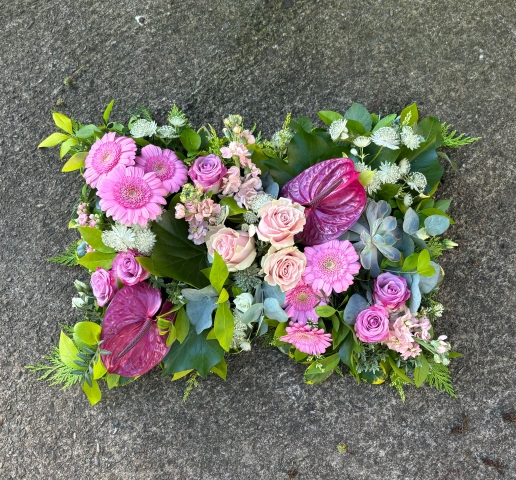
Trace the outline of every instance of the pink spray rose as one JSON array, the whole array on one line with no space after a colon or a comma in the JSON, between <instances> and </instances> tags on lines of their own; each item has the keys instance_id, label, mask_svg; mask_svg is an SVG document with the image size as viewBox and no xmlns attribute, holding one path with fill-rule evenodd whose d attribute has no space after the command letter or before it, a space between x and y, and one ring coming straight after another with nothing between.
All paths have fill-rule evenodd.
<instances>
[{"instance_id":1,"label":"pink spray rose","mask_svg":"<svg viewBox=\"0 0 516 480\"><path fill-rule=\"evenodd\" d=\"M221 179L227 172L227 168L222 163L220 158L213 154L209 154L209 155L197 158L190 168L188 174L194 183L196 187L201 187L205 193L209 191L215 194L220 192Z\"/></svg>"},{"instance_id":2,"label":"pink spray rose","mask_svg":"<svg viewBox=\"0 0 516 480\"><path fill-rule=\"evenodd\" d=\"M237 166L233 166L229 168L229 169L224 177L223 176L221 187L221 194L227 196L236 193L239 189L242 183L240 174L240 170Z\"/></svg>"},{"instance_id":3,"label":"pink spray rose","mask_svg":"<svg viewBox=\"0 0 516 480\"><path fill-rule=\"evenodd\" d=\"M355 325L355 331L358 338L363 341L369 343L381 342L386 340L389 336L389 316L387 310L383 307L379 305L374 305L358 314Z\"/></svg>"},{"instance_id":4,"label":"pink spray rose","mask_svg":"<svg viewBox=\"0 0 516 480\"><path fill-rule=\"evenodd\" d=\"M139 254L135 251L129 250L126 252L119 252L113 261L112 269L117 278L125 285L134 285L148 278L150 274L139 264L135 257Z\"/></svg>"},{"instance_id":5,"label":"pink spray rose","mask_svg":"<svg viewBox=\"0 0 516 480\"><path fill-rule=\"evenodd\" d=\"M249 267L256 257L255 243L254 239L248 232L240 231L236 231L230 228L223 227L215 229L208 233L207 239L208 257L211 262L213 259L215 250L224 259L230 272L234 272L238 270L243 270Z\"/></svg>"},{"instance_id":6,"label":"pink spray rose","mask_svg":"<svg viewBox=\"0 0 516 480\"><path fill-rule=\"evenodd\" d=\"M252 202L262 188L262 184L261 179L248 175L249 178L241 185L239 190L234 196L237 203L240 207L244 207L250 210Z\"/></svg>"},{"instance_id":7,"label":"pink spray rose","mask_svg":"<svg viewBox=\"0 0 516 480\"><path fill-rule=\"evenodd\" d=\"M374 288L373 297L376 304L381 305L389 311L393 311L398 309L403 306L410 296L410 291L407 285L405 278L387 272L379 275L374 282Z\"/></svg>"},{"instance_id":8,"label":"pink spray rose","mask_svg":"<svg viewBox=\"0 0 516 480\"><path fill-rule=\"evenodd\" d=\"M306 266L306 256L294 246L290 246L279 250L274 247L270 248L266 256L263 257L261 265L265 275L265 281L272 286L278 285L282 291L287 291L293 289L299 282Z\"/></svg>"},{"instance_id":9,"label":"pink spray rose","mask_svg":"<svg viewBox=\"0 0 516 480\"><path fill-rule=\"evenodd\" d=\"M274 200L264 205L258 210L258 214L261 218L257 230L257 235L260 240L269 242L278 249L289 246L294 245L294 235L302 231L306 221L304 214L304 207L285 198L281 198L278 200Z\"/></svg>"},{"instance_id":10,"label":"pink spray rose","mask_svg":"<svg viewBox=\"0 0 516 480\"><path fill-rule=\"evenodd\" d=\"M112 298L118 289L116 278L112 271L108 271L100 267L98 267L96 271L92 274L90 279L93 293L97 300L99 306L105 306Z\"/></svg>"}]
</instances>

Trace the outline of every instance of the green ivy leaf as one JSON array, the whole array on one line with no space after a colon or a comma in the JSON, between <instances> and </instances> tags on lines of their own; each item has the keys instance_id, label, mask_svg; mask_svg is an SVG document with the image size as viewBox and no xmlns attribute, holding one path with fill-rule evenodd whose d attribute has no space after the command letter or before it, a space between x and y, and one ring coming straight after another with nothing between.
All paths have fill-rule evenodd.
<instances>
[{"instance_id":1,"label":"green ivy leaf","mask_svg":"<svg viewBox=\"0 0 516 480\"><path fill-rule=\"evenodd\" d=\"M326 111L319 111L318 114L321 119L326 125L330 125L335 121L343 118L343 116L342 115L338 113L333 111L328 110Z\"/></svg>"},{"instance_id":2,"label":"green ivy leaf","mask_svg":"<svg viewBox=\"0 0 516 480\"><path fill-rule=\"evenodd\" d=\"M217 339L224 350L229 351L234 330L234 318L229 306L229 302L224 302L219 305L216 311L214 323L214 331Z\"/></svg>"},{"instance_id":3,"label":"green ivy leaf","mask_svg":"<svg viewBox=\"0 0 516 480\"><path fill-rule=\"evenodd\" d=\"M163 275L189 284L197 288L201 289L209 285L209 281L203 274L201 270L208 267L207 258L207 250L205 245L196 245L188 239L188 222L175 218L174 212L168 211L163 214L160 222L154 225L153 230L156 236L156 243L151 257L154 268Z\"/></svg>"},{"instance_id":4,"label":"green ivy leaf","mask_svg":"<svg viewBox=\"0 0 516 480\"><path fill-rule=\"evenodd\" d=\"M192 129L185 129L181 134L180 138L181 142L185 148L189 152L196 152L200 148L202 140L200 135Z\"/></svg>"},{"instance_id":5,"label":"green ivy leaf","mask_svg":"<svg viewBox=\"0 0 516 480\"><path fill-rule=\"evenodd\" d=\"M73 341L61 330L60 336L59 347L59 352L61 361L67 366L76 370L81 370L85 367L79 367L74 361L79 359L77 356L78 350Z\"/></svg>"},{"instance_id":6,"label":"green ivy leaf","mask_svg":"<svg viewBox=\"0 0 516 480\"><path fill-rule=\"evenodd\" d=\"M77 260L79 264L91 271L95 271L98 266L106 270L111 269L112 263L117 253L90 252L85 255Z\"/></svg>"},{"instance_id":7,"label":"green ivy leaf","mask_svg":"<svg viewBox=\"0 0 516 480\"><path fill-rule=\"evenodd\" d=\"M71 157L65 164L62 168L62 172L69 172L77 170L83 167L85 163L85 160L89 152L78 152Z\"/></svg>"},{"instance_id":8,"label":"green ivy leaf","mask_svg":"<svg viewBox=\"0 0 516 480\"><path fill-rule=\"evenodd\" d=\"M216 365L211 369L211 372L216 374L221 378L226 381L227 371L227 365L224 358L222 358L222 360Z\"/></svg>"},{"instance_id":9,"label":"green ivy leaf","mask_svg":"<svg viewBox=\"0 0 516 480\"><path fill-rule=\"evenodd\" d=\"M38 148L44 148L53 147L61 143L70 138L68 135L61 133L57 132L52 134L43 140L38 146Z\"/></svg>"},{"instance_id":10,"label":"green ivy leaf","mask_svg":"<svg viewBox=\"0 0 516 480\"><path fill-rule=\"evenodd\" d=\"M92 384L91 388L86 382L83 382L82 387L83 390L92 406L99 402L101 398L101 392L97 381L96 380L92 380Z\"/></svg>"},{"instance_id":11,"label":"green ivy leaf","mask_svg":"<svg viewBox=\"0 0 516 480\"><path fill-rule=\"evenodd\" d=\"M219 293L221 293L225 282L229 275L228 267L227 267L226 263L218 253L217 251L214 251L214 258L211 270L209 279L211 284L215 289Z\"/></svg>"},{"instance_id":12,"label":"green ivy leaf","mask_svg":"<svg viewBox=\"0 0 516 480\"><path fill-rule=\"evenodd\" d=\"M55 123L57 127L69 134L73 134L73 130L72 123L71 119L66 116L66 115L56 112L52 112L53 118Z\"/></svg>"},{"instance_id":13,"label":"green ivy leaf","mask_svg":"<svg viewBox=\"0 0 516 480\"><path fill-rule=\"evenodd\" d=\"M102 231L96 228L88 227L78 227L81 236L85 242L97 251L104 253L115 253L116 251L112 248L105 245L102 240Z\"/></svg>"},{"instance_id":14,"label":"green ivy leaf","mask_svg":"<svg viewBox=\"0 0 516 480\"><path fill-rule=\"evenodd\" d=\"M82 322L78 322L74 327L74 338L77 337L81 341L87 345L96 345L99 341L102 328L101 326L93 322L87 321Z\"/></svg>"},{"instance_id":15,"label":"green ivy leaf","mask_svg":"<svg viewBox=\"0 0 516 480\"><path fill-rule=\"evenodd\" d=\"M152 275L158 277L164 277L164 275L157 271L154 265L153 261L151 257L135 257L139 264L147 271Z\"/></svg>"}]
</instances>

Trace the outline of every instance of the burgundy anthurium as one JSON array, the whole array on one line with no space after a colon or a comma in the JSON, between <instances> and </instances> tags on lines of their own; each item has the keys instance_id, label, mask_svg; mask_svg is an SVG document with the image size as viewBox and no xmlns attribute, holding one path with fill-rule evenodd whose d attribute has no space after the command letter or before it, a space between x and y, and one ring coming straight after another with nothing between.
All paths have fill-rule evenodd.
<instances>
[{"instance_id":1,"label":"burgundy anthurium","mask_svg":"<svg viewBox=\"0 0 516 480\"><path fill-rule=\"evenodd\" d=\"M160 336L156 318L154 318L161 304L161 292L146 283L142 282L132 286L126 286L116 293L109 305L104 316L101 335L102 349L111 352L110 354L102 355L102 361L109 373L118 374L125 377L134 377L139 376L147 372L163 360L169 349L166 345L166 336ZM170 311L173 305L168 301L163 304L162 314ZM175 313L163 318L171 320L175 317Z\"/></svg>"},{"instance_id":2,"label":"burgundy anthurium","mask_svg":"<svg viewBox=\"0 0 516 480\"><path fill-rule=\"evenodd\" d=\"M318 163L304 171L286 184L281 191L279 195L305 206L306 223L302 232L295 237L306 245L314 245L323 243L337 238L348 229L357 221L366 205L366 192L358 180L359 173L355 172L353 160L347 158L329 159Z\"/></svg>"}]
</instances>

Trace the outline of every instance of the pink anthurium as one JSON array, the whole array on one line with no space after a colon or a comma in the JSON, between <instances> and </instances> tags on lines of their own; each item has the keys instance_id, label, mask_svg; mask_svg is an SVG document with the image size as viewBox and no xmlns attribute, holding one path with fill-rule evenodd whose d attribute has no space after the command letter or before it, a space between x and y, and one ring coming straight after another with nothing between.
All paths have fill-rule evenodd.
<instances>
[{"instance_id":1,"label":"pink anthurium","mask_svg":"<svg viewBox=\"0 0 516 480\"><path fill-rule=\"evenodd\" d=\"M318 163L304 171L286 184L280 192L280 197L289 198L293 201L305 206L306 223L302 232L295 237L306 245L314 245L323 243L337 238L354 224L360 216L366 204L366 192L358 180L359 173L355 172L353 160L347 158L329 159Z\"/></svg>"},{"instance_id":2,"label":"pink anthurium","mask_svg":"<svg viewBox=\"0 0 516 480\"><path fill-rule=\"evenodd\" d=\"M161 295L160 291L143 282L132 286L126 286L117 292L107 308L103 321L101 336L102 349L112 353L102 356L102 361L109 373L118 374L125 377L134 377L139 376L147 372L163 360L169 349L166 345L166 335L161 337L155 316L161 304ZM170 311L173 305L167 301L163 306L162 315ZM164 318L171 320L175 317L175 313Z\"/></svg>"}]
</instances>

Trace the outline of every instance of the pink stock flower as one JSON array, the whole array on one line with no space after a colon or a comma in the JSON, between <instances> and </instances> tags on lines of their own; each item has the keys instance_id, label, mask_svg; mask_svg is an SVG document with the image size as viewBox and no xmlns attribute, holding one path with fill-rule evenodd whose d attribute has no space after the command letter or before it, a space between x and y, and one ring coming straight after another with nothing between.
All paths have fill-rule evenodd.
<instances>
[{"instance_id":1,"label":"pink stock flower","mask_svg":"<svg viewBox=\"0 0 516 480\"><path fill-rule=\"evenodd\" d=\"M209 223L203 220L200 221L194 218L189 223L189 233L188 237L194 244L199 245L203 244L205 242L206 236L208 232Z\"/></svg>"},{"instance_id":2,"label":"pink stock flower","mask_svg":"<svg viewBox=\"0 0 516 480\"><path fill-rule=\"evenodd\" d=\"M241 132L240 137L241 138L245 139L245 143L248 145L251 145L255 143L255 138L251 133L249 130L245 130Z\"/></svg>"},{"instance_id":3,"label":"pink stock flower","mask_svg":"<svg viewBox=\"0 0 516 480\"><path fill-rule=\"evenodd\" d=\"M130 166L135 164L136 145L133 139L125 137L116 137L115 132L109 132L93 144L85 160L85 171L84 175L86 183L93 188L98 188L100 184L106 177L116 166L121 165Z\"/></svg>"},{"instance_id":4,"label":"pink stock flower","mask_svg":"<svg viewBox=\"0 0 516 480\"><path fill-rule=\"evenodd\" d=\"M287 291L285 303L283 306L287 314L291 319L296 321L301 325L306 325L308 320L316 321L319 317L315 310L316 307L322 305L326 305L326 302L318 297L311 286L300 280L298 284L292 289Z\"/></svg>"},{"instance_id":5,"label":"pink stock flower","mask_svg":"<svg viewBox=\"0 0 516 480\"><path fill-rule=\"evenodd\" d=\"M184 218L186 213L185 211L185 207L183 204L179 203L178 202L175 206L175 218L178 219Z\"/></svg>"},{"instance_id":6,"label":"pink stock flower","mask_svg":"<svg viewBox=\"0 0 516 480\"><path fill-rule=\"evenodd\" d=\"M307 266L303 276L305 282L311 284L316 291L322 290L326 295L330 295L332 291L340 293L346 290L352 285L354 280L353 276L359 272L360 268L359 258L354 248L349 241L331 240L325 243L308 247L304 250L307 260Z\"/></svg>"},{"instance_id":7,"label":"pink stock flower","mask_svg":"<svg viewBox=\"0 0 516 480\"><path fill-rule=\"evenodd\" d=\"M153 145L148 145L142 148L140 157L136 157L136 163L145 169L145 173L154 172L158 178L162 181L164 187L171 193L177 193L187 181L187 168L184 163L180 160L174 152L168 149L162 149Z\"/></svg>"},{"instance_id":8,"label":"pink stock flower","mask_svg":"<svg viewBox=\"0 0 516 480\"><path fill-rule=\"evenodd\" d=\"M79 215L77 221L80 226L86 226L89 220L89 215L84 213Z\"/></svg>"},{"instance_id":9,"label":"pink stock flower","mask_svg":"<svg viewBox=\"0 0 516 480\"><path fill-rule=\"evenodd\" d=\"M354 328L357 336L361 340L368 343L383 342L389 337L389 318L387 310L383 307L378 305L374 305L362 311L358 314Z\"/></svg>"},{"instance_id":10,"label":"pink stock flower","mask_svg":"<svg viewBox=\"0 0 516 480\"><path fill-rule=\"evenodd\" d=\"M384 306L388 311L393 311L403 306L410 296L410 291L407 285L405 278L388 272L381 274L375 279L373 297L375 303Z\"/></svg>"},{"instance_id":11,"label":"pink stock flower","mask_svg":"<svg viewBox=\"0 0 516 480\"><path fill-rule=\"evenodd\" d=\"M274 247L270 247L269 252L262 258L261 265L265 276L264 280L272 286L278 285L283 292L293 289L299 282L306 266L306 259L305 254L301 252L295 246L291 246L278 250Z\"/></svg>"},{"instance_id":12,"label":"pink stock flower","mask_svg":"<svg viewBox=\"0 0 516 480\"><path fill-rule=\"evenodd\" d=\"M263 206L258 210L258 214L261 218L257 228L257 235L259 239L271 243L274 247L279 248L294 245L294 235L302 231L306 221L304 214L304 207L285 198L271 201Z\"/></svg>"},{"instance_id":13,"label":"pink stock flower","mask_svg":"<svg viewBox=\"0 0 516 480\"><path fill-rule=\"evenodd\" d=\"M96 271L92 274L90 279L93 292L99 306L104 306L111 300L117 290L118 290L116 278L112 271L108 271L99 267L98 267Z\"/></svg>"},{"instance_id":14,"label":"pink stock flower","mask_svg":"<svg viewBox=\"0 0 516 480\"><path fill-rule=\"evenodd\" d=\"M402 310L391 315L391 321L389 327L389 333L388 337L384 342L388 348L401 354L402 358L407 359L411 357L416 357L421 353L421 349L414 339L415 334L411 330L411 326L416 325L417 321L412 315L407 307L403 307ZM394 322L392 317L395 317Z\"/></svg>"},{"instance_id":15,"label":"pink stock flower","mask_svg":"<svg viewBox=\"0 0 516 480\"><path fill-rule=\"evenodd\" d=\"M198 157L189 169L188 174L196 186L202 188L204 193L210 191L214 194L219 193L222 179L227 172L227 168L222 163L219 157L213 154L210 154L206 156Z\"/></svg>"},{"instance_id":16,"label":"pink stock flower","mask_svg":"<svg viewBox=\"0 0 516 480\"><path fill-rule=\"evenodd\" d=\"M206 240L208 252L208 258L211 263L213 260L215 250L223 258L230 272L234 272L238 270L243 270L249 267L256 257L255 243L254 239L248 232L240 231L236 231L230 228L224 227L218 227L209 232Z\"/></svg>"},{"instance_id":17,"label":"pink stock flower","mask_svg":"<svg viewBox=\"0 0 516 480\"><path fill-rule=\"evenodd\" d=\"M252 177L247 180L241 185L239 191L233 196L239 206L251 209L251 205L253 200L258 194L262 187L262 183L260 179L256 177Z\"/></svg>"},{"instance_id":18,"label":"pink stock flower","mask_svg":"<svg viewBox=\"0 0 516 480\"><path fill-rule=\"evenodd\" d=\"M138 223L144 227L149 220L154 220L162 211L160 205L166 205L165 195L168 193L155 173L151 172L147 173L140 167L130 167L118 166L111 171L102 182L97 193L100 198L100 207L109 216L127 226Z\"/></svg>"},{"instance_id":19,"label":"pink stock flower","mask_svg":"<svg viewBox=\"0 0 516 480\"><path fill-rule=\"evenodd\" d=\"M331 343L331 334L325 333L323 329L319 329L316 327L312 327L309 325L303 325L291 321L288 327L286 327L287 334L279 338L279 340L285 342L290 343L301 352L311 355L319 355L323 354Z\"/></svg>"},{"instance_id":20,"label":"pink stock flower","mask_svg":"<svg viewBox=\"0 0 516 480\"><path fill-rule=\"evenodd\" d=\"M219 214L221 210L221 206L218 204L216 204L212 199L208 198L201 201L197 206L197 210L196 219L201 222L203 218L209 218L215 216Z\"/></svg>"},{"instance_id":21,"label":"pink stock flower","mask_svg":"<svg viewBox=\"0 0 516 480\"><path fill-rule=\"evenodd\" d=\"M228 170L225 176L223 177L221 187L221 195L228 196L237 192L242 184L240 173L240 169L235 166L231 166Z\"/></svg>"},{"instance_id":22,"label":"pink stock flower","mask_svg":"<svg viewBox=\"0 0 516 480\"><path fill-rule=\"evenodd\" d=\"M249 166L250 160L249 158L251 154L244 145L238 142L232 141L228 147L221 147L221 153L223 157L228 159L236 156L239 161L241 166L244 167Z\"/></svg>"},{"instance_id":23,"label":"pink stock flower","mask_svg":"<svg viewBox=\"0 0 516 480\"><path fill-rule=\"evenodd\" d=\"M115 276L125 285L134 285L148 278L150 275L135 258L139 253L131 249L124 252L119 252L113 261L112 266L112 270Z\"/></svg>"}]
</instances>

